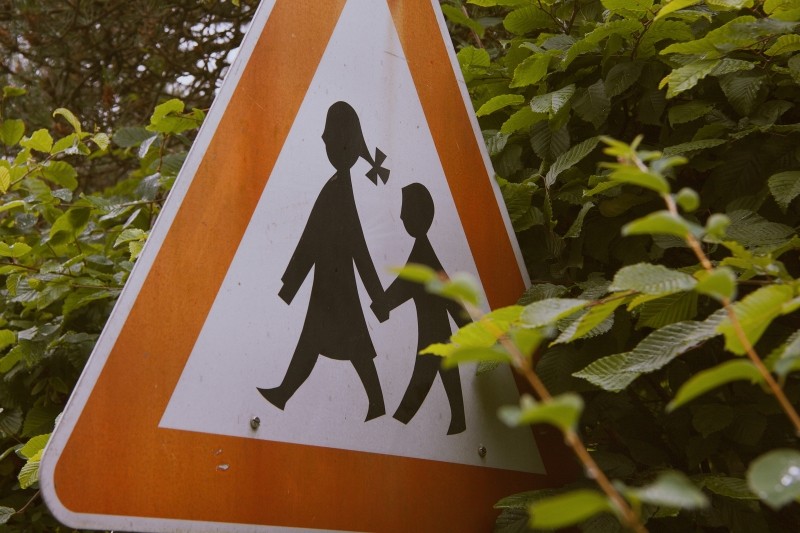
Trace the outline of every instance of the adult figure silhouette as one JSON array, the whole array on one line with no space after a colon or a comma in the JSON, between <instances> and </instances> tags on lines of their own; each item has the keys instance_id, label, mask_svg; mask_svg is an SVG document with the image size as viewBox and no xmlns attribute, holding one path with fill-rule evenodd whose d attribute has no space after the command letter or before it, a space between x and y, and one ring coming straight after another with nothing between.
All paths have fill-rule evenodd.
<instances>
[{"instance_id":1,"label":"adult figure silhouette","mask_svg":"<svg viewBox=\"0 0 800 533\"><path fill-rule=\"evenodd\" d=\"M367 176L376 184L379 177L385 184L390 172L380 166L386 156L377 149L374 160L369 154L356 112L348 103L339 101L329 108L323 135L328 159L336 171L323 187L317 198L298 244L282 278L283 285L278 295L289 305L313 266L314 270L310 299L303 328L285 377L278 387L257 389L266 400L281 409L310 375L320 355L334 359L351 361L361 381L369 401L367 421L385 414L384 398L374 362L376 353L368 331L357 289L354 265L372 301L383 297L383 289L368 250L354 199L351 170L360 157L373 165ZM382 322L389 317L386 313L375 313Z\"/></svg>"}]
</instances>

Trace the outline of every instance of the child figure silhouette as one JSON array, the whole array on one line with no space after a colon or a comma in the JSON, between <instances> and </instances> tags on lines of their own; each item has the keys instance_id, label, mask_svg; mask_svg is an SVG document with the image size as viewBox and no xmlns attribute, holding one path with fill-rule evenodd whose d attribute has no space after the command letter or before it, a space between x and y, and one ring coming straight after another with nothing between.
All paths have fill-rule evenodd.
<instances>
[{"instance_id":1,"label":"child figure silhouette","mask_svg":"<svg viewBox=\"0 0 800 533\"><path fill-rule=\"evenodd\" d=\"M418 323L418 334L417 353L431 344L446 341L452 333L448 313L460 328L468 322L463 310L455 301L427 292L423 285L398 278L387 288L384 299L376 299L371 306L378 317L384 315L409 300L413 300L416 307ZM442 370L440 357L428 354L416 356L412 376L394 418L406 424L415 416L431 388L438 374L441 378L451 410L451 419L447 435L462 433L466 428L462 391L458 368ZM425 265L442 273L443 268L434 251L427 235L434 217L434 203L426 187L417 182L402 188L401 219L406 230L415 240L407 262Z\"/></svg>"},{"instance_id":2,"label":"child figure silhouette","mask_svg":"<svg viewBox=\"0 0 800 533\"><path fill-rule=\"evenodd\" d=\"M360 157L366 160L373 166L365 175L376 184L379 178L386 184L390 171L380 166L386 156L378 149L374 158L368 152L357 113L348 103L339 101L329 108L322 137L328 158L336 172L324 185L315 202L305 228L283 276L279 297L289 305L313 267L313 280L306 318L294 354L281 384L273 388L257 388L261 395L277 408L284 409L287 402L306 381L320 356L351 362L365 390L369 404L366 421L385 415L384 399L374 360L376 354L365 320L356 284L356 269L372 301L383 297L383 290L367 246L354 199L351 170ZM385 316L376 313L379 320L384 321L388 316L388 310Z\"/></svg>"}]
</instances>

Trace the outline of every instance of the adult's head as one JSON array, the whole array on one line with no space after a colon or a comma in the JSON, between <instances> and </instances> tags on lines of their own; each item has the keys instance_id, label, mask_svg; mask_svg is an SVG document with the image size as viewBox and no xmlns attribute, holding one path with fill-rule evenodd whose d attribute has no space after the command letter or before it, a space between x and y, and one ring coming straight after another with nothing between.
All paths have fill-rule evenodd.
<instances>
[{"instance_id":1,"label":"adult's head","mask_svg":"<svg viewBox=\"0 0 800 533\"><path fill-rule=\"evenodd\" d=\"M433 200L427 188L423 185L419 183L413 183L402 188L402 199L401 218L408 233L415 238L424 237L432 225L434 214L434 205Z\"/></svg>"},{"instance_id":2,"label":"adult's head","mask_svg":"<svg viewBox=\"0 0 800 533\"><path fill-rule=\"evenodd\" d=\"M353 167L359 157L371 160L363 135L359 118L352 106L345 102L341 101L335 103L329 108L322 138L325 143L328 159L337 171L346 171Z\"/></svg>"}]
</instances>

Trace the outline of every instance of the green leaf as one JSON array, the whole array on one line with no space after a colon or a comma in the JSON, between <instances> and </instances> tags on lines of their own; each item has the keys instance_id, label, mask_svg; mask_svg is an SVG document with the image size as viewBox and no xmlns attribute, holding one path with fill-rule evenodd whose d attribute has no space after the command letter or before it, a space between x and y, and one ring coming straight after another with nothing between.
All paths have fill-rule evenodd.
<instances>
[{"instance_id":1,"label":"green leaf","mask_svg":"<svg viewBox=\"0 0 800 533\"><path fill-rule=\"evenodd\" d=\"M570 85L549 93L543 95L532 97L530 104L531 110L535 113L546 113L551 116L558 112L561 108L565 106L573 95L575 91L575 84Z\"/></svg>"},{"instance_id":2,"label":"green leaf","mask_svg":"<svg viewBox=\"0 0 800 533\"><path fill-rule=\"evenodd\" d=\"M98 133L93 135L91 139L97 145L100 150L106 150L110 144L111 140L107 133Z\"/></svg>"},{"instance_id":3,"label":"green leaf","mask_svg":"<svg viewBox=\"0 0 800 533\"><path fill-rule=\"evenodd\" d=\"M793 371L797 371L800 361L800 330L793 333L784 343L771 354L767 362L772 362L775 373L782 377L784 377Z\"/></svg>"},{"instance_id":4,"label":"green leaf","mask_svg":"<svg viewBox=\"0 0 800 533\"><path fill-rule=\"evenodd\" d=\"M659 474L655 480L647 486L629 489L624 492L642 502L658 506L663 506L678 509L701 509L709 506L709 500L683 473L672 471L666 471Z\"/></svg>"},{"instance_id":5,"label":"green leaf","mask_svg":"<svg viewBox=\"0 0 800 533\"><path fill-rule=\"evenodd\" d=\"M80 134L82 130L80 123L76 116L69 110L65 108L57 108L53 113L53 117L62 116L73 128L74 132Z\"/></svg>"},{"instance_id":6,"label":"green leaf","mask_svg":"<svg viewBox=\"0 0 800 533\"><path fill-rule=\"evenodd\" d=\"M16 510L10 507L0 506L0 525L6 524L15 513L16 515Z\"/></svg>"},{"instance_id":7,"label":"green leaf","mask_svg":"<svg viewBox=\"0 0 800 533\"><path fill-rule=\"evenodd\" d=\"M11 175L9 169L4 166L0 166L0 193L5 194L10 186L11 184Z\"/></svg>"},{"instance_id":8,"label":"green leaf","mask_svg":"<svg viewBox=\"0 0 800 533\"><path fill-rule=\"evenodd\" d=\"M11 245L4 242L0 242L0 256L6 257L17 258L22 257L28 254L32 249L29 245L23 242L17 242Z\"/></svg>"},{"instance_id":9,"label":"green leaf","mask_svg":"<svg viewBox=\"0 0 800 533\"><path fill-rule=\"evenodd\" d=\"M51 239L59 233L62 232L66 233L70 239L73 238L82 232L88 224L91 214L91 209L83 207L71 208L56 219L53 223L50 230L50 237Z\"/></svg>"},{"instance_id":10,"label":"green leaf","mask_svg":"<svg viewBox=\"0 0 800 533\"><path fill-rule=\"evenodd\" d=\"M529 510L530 516L530 527L538 529L553 529L566 527L582 522L599 513L613 513L613 507L604 495L594 490L581 489L543 499L532 504Z\"/></svg>"},{"instance_id":11,"label":"green leaf","mask_svg":"<svg viewBox=\"0 0 800 533\"><path fill-rule=\"evenodd\" d=\"M537 123L548 119L547 113L536 113L528 106L522 108L513 114L503 124L500 131L504 134L510 134L525 130Z\"/></svg>"},{"instance_id":12,"label":"green leaf","mask_svg":"<svg viewBox=\"0 0 800 533\"><path fill-rule=\"evenodd\" d=\"M782 224L768 221L753 211L745 210L736 210L728 213L730 224L726 229L727 237L738 242L746 247L761 248L772 246L778 247L784 245L796 232L792 227Z\"/></svg>"},{"instance_id":13,"label":"green leaf","mask_svg":"<svg viewBox=\"0 0 800 533\"><path fill-rule=\"evenodd\" d=\"M700 198L697 192L690 188L684 187L675 195L675 201L685 212L693 212L699 208L700 204Z\"/></svg>"},{"instance_id":14,"label":"green leaf","mask_svg":"<svg viewBox=\"0 0 800 533\"><path fill-rule=\"evenodd\" d=\"M33 406L26 415L22 431L22 437L31 437L52 432L54 428L55 420L61 411L60 407L50 406L46 407L40 406Z\"/></svg>"},{"instance_id":15,"label":"green leaf","mask_svg":"<svg viewBox=\"0 0 800 533\"><path fill-rule=\"evenodd\" d=\"M4 86L2 92L4 98L9 98L21 96L27 94L27 90L23 88L12 86Z\"/></svg>"},{"instance_id":16,"label":"green leaf","mask_svg":"<svg viewBox=\"0 0 800 533\"><path fill-rule=\"evenodd\" d=\"M53 140L49 132L45 129L39 129L33 133L30 137L26 137L21 140L19 144L22 146L31 150L35 150L40 152L49 153L53 145Z\"/></svg>"},{"instance_id":17,"label":"green leaf","mask_svg":"<svg viewBox=\"0 0 800 533\"><path fill-rule=\"evenodd\" d=\"M536 29L542 29L551 27L553 20L547 13L535 6L528 6L513 11L506 16L503 22L505 29L514 34L521 35L527 34Z\"/></svg>"},{"instance_id":18,"label":"green leaf","mask_svg":"<svg viewBox=\"0 0 800 533\"><path fill-rule=\"evenodd\" d=\"M425 265L410 263L405 266L400 268L392 268L390 270L398 275L402 279L418 283L428 283L439 279L438 273L433 269Z\"/></svg>"},{"instance_id":19,"label":"green leaf","mask_svg":"<svg viewBox=\"0 0 800 533\"><path fill-rule=\"evenodd\" d=\"M800 35L792 34L788 35L785 35L778 37L774 44L763 53L769 56L776 56L794 52L800 50Z\"/></svg>"},{"instance_id":20,"label":"green leaf","mask_svg":"<svg viewBox=\"0 0 800 533\"><path fill-rule=\"evenodd\" d=\"M138 146L144 141L152 137L153 133L142 127L124 127L115 132L112 138L113 142L122 148L126 148ZM488 65L488 53L487 55L487 67Z\"/></svg>"},{"instance_id":21,"label":"green leaf","mask_svg":"<svg viewBox=\"0 0 800 533\"><path fill-rule=\"evenodd\" d=\"M729 142L722 139L703 139L679 144L666 147L663 151L664 156L671 157L680 154L713 148Z\"/></svg>"},{"instance_id":22,"label":"green leaf","mask_svg":"<svg viewBox=\"0 0 800 533\"><path fill-rule=\"evenodd\" d=\"M593 151L599 142L599 137L592 137L574 146L562 154L558 156L548 171L545 177L545 183L547 187L551 187L555 182L559 175L566 170L576 165Z\"/></svg>"},{"instance_id":23,"label":"green leaf","mask_svg":"<svg viewBox=\"0 0 800 533\"><path fill-rule=\"evenodd\" d=\"M8 409L0 408L0 438L8 438L16 435L21 429L23 422L23 418L21 410L17 408L13 409Z\"/></svg>"},{"instance_id":24,"label":"green leaf","mask_svg":"<svg viewBox=\"0 0 800 533\"><path fill-rule=\"evenodd\" d=\"M772 175L768 180L768 184L770 192L783 211L786 212L791 203L800 193L800 171L785 171Z\"/></svg>"},{"instance_id":25,"label":"green leaf","mask_svg":"<svg viewBox=\"0 0 800 533\"><path fill-rule=\"evenodd\" d=\"M550 62L550 56L546 54L534 54L523 61L515 69L512 81L509 87L513 88L524 87L537 83L545 77L548 71L548 67Z\"/></svg>"},{"instance_id":26,"label":"green leaf","mask_svg":"<svg viewBox=\"0 0 800 533\"><path fill-rule=\"evenodd\" d=\"M33 437L27 441L25 445L20 448L17 452L21 457L28 459L34 457L42 451L50 439L50 434L44 434Z\"/></svg>"},{"instance_id":27,"label":"green leaf","mask_svg":"<svg viewBox=\"0 0 800 533\"><path fill-rule=\"evenodd\" d=\"M595 205L591 202L585 202L582 207L578 214L575 218L572 224L564 236L565 239L570 238L576 238L580 236L584 220L586 215Z\"/></svg>"},{"instance_id":28,"label":"green leaf","mask_svg":"<svg viewBox=\"0 0 800 533\"><path fill-rule=\"evenodd\" d=\"M0 142L8 146L12 146L18 143L23 137L25 129L25 125L23 121L19 119L5 119L0 126Z\"/></svg>"},{"instance_id":29,"label":"green leaf","mask_svg":"<svg viewBox=\"0 0 800 533\"><path fill-rule=\"evenodd\" d=\"M747 476L749 487L759 498L772 508L777 510L794 501L800 500L800 452L793 449L777 449L769 452L761 456L751 463L748 469Z\"/></svg>"},{"instance_id":30,"label":"green leaf","mask_svg":"<svg viewBox=\"0 0 800 533\"><path fill-rule=\"evenodd\" d=\"M51 161L46 164L42 171L45 178L61 186L70 190L74 190L77 188L78 184L77 178L78 174L74 167L65 161Z\"/></svg>"},{"instance_id":31,"label":"green leaf","mask_svg":"<svg viewBox=\"0 0 800 533\"><path fill-rule=\"evenodd\" d=\"M536 155L544 161L552 161L566 151L570 145L570 138L568 128L557 127L553 129L554 123L541 122L534 125L530 138L531 147L533 148Z\"/></svg>"},{"instance_id":32,"label":"green leaf","mask_svg":"<svg viewBox=\"0 0 800 533\"><path fill-rule=\"evenodd\" d=\"M668 110L668 119L671 126L694 121L703 117L715 108L712 103L697 100L699 101L691 101L687 103L673 106Z\"/></svg>"},{"instance_id":33,"label":"green leaf","mask_svg":"<svg viewBox=\"0 0 800 533\"><path fill-rule=\"evenodd\" d=\"M728 405L713 403L700 405L695 409L693 409L692 424L695 430L705 438L728 427L734 422L736 415L734 409Z\"/></svg>"},{"instance_id":34,"label":"green leaf","mask_svg":"<svg viewBox=\"0 0 800 533\"><path fill-rule=\"evenodd\" d=\"M116 247L121 244L136 240L143 240L147 238L148 233L142 229L136 228L129 228L122 231L118 236L113 246Z\"/></svg>"},{"instance_id":35,"label":"green leaf","mask_svg":"<svg viewBox=\"0 0 800 533\"><path fill-rule=\"evenodd\" d=\"M572 106L576 114L582 119L593 124L598 130L608 117L611 107L610 99L606 93L603 80L599 80L585 89L579 89L573 102Z\"/></svg>"},{"instance_id":36,"label":"green leaf","mask_svg":"<svg viewBox=\"0 0 800 533\"><path fill-rule=\"evenodd\" d=\"M746 380L752 383L758 383L762 381L763 377L758 370L749 360L732 360L718 365L710 369L697 373L681 386L673 400L666 406L669 413L699 396L718 387L733 381Z\"/></svg>"},{"instance_id":37,"label":"green leaf","mask_svg":"<svg viewBox=\"0 0 800 533\"><path fill-rule=\"evenodd\" d=\"M552 344L557 344L566 343L584 337L593 331L611 317L617 308L625 303L628 299L616 297L618 298L590 307L587 312L573 321Z\"/></svg>"},{"instance_id":38,"label":"green leaf","mask_svg":"<svg viewBox=\"0 0 800 533\"><path fill-rule=\"evenodd\" d=\"M737 286L737 277L733 270L725 266L721 266L710 272L702 271L698 276L699 281L695 289L698 293L709 296L719 301L734 299Z\"/></svg>"},{"instance_id":39,"label":"green leaf","mask_svg":"<svg viewBox=\"0 0 800 533\"><path fill-rule=\"evenodd\" d=\"M3 350L12 344L16 343L16 336L15 332L7 329L2 329L0 332L0 350Z\"/></svg>"},{"instance_id":40,"label":"green leaf","mask_svg":"<svg viewBox=\"0 0 800 533\"><path fill-rule=\"evenodd\" d=\"M591 303L586 300L581 299L555 298L549 298L526 305L520 317L523 326L532 328L546 326L554 323L581 310Z\"/></svg>"},{"instance_id":41,"label":"green leaf","mask_svg":"<svg viewBox=\"0 0 800 533\"><path fill-rule=\"evenodd\" d=\"M603 165L614 169L608 176L609 179L617 183L634 185L646 188L654 191L660 194L667 194L670 190L670 186L664 177L658 174L643 171L637 168L622 164L605 164Z\"/></svg>"},{"instance_id":42,"label":"green leaf","mask_svg":"<svg viewBox=\"0 0 800 533\"><path fill-rule=\"evenodd\" d=\"M705 488L714 493L728 498L746 500L753 500L758 498L750 490L747 483L744 479L723 476L711 475L695 476L695 481L703 488Z\"/></svg>"},{"instance_id":43,"label":"green leaf","mask_svg":"<svg viewBox=\"0 0 800 533\"><path fill-rule=\"evenodd\" d=\"M740 301L734 304L733 310L744 333L751 345L756 343L773 320L784 313L784 305L794 298L794 292L791 287L783 285L769 285L758 289L748 295ZM718 331L725 336L725 345L726 349L738 355L743 355L747 352L738 337L730 318L726 318L718 327Z\"/></svg>"},{"instance_id":44,"label":"green leaf","mask_svg":"<svg viewBox=\"0 0 800 533\"><path fill-rule=\"evenodd\" d=\"M655 17L655 20L658 20L667 16L675 12L697 4L701 1L699 0L672 0L667 3L662 5Z\"/></svg>"},{"instance_id":45,"label":"green leaf","mask_svg":"<svg viewBox=\"0 0 800 533\"><path fill-rule=\"evenodd\" d=\"M645 303L638 308L639 312L639 319L637 323L637 329L645 327L658 328L681 321L687 320L695 317L697 313L697 295L694 291L667 295Z\"/></svg>"},{"instance_id":46,"label":"green leaf","mask_svg":"<svg viewBox=\"0 0 800 533\"><path fill-rule=\"evenodd\" d=\"M28 460L26 463L21 469L17 477L21 488L24 489L28 488L38 483L39 477L39 468L41 455L41 451L33 458Z\"/></svg>"},{"instance_id":47,"label":"green leaf","mask_svg":"<svg viewBox=\"0 0 800 533\"><path fill-rule=\"evenodd\" d=\"M515 105L523 103L525 100L524 96L516 94L507 94L494 97L489 100L480 107L476 113L477 116L485 116L511 105Z\"/></svg>"},{"instance_id":48,"label":"green leaf","mask_svg":"<svg viewBox=\"0 0 800 533\"><path fill-rule=\"evenodd\" d=\"M464 13L461 9L449 4L441 4L442 11L446 18L452 23L464 26L475 32L478 36L482 38L485 32L485 28L478 22L472 19Z\"/></svg>"},{"instance_id":49,"label":"green leaf","mask_svg":"<svg viewBox=\"0 0 800 533\"><path fill-rule=\"evenodd\" d=\"M691 276L678 271L669 269L661 265L656 265L645 263L638 264L624 267L617 272L609 289L611 291L626 291L631 290L646 294L664 294L692 290L696 284L696 280Z\"/></svg>"},{"instance_id":50,"label":"green leaf","mask_svg":"<svg viewBox=\"0 0 800 533\"><path fill-rule=\"evenodd\" d=\"M498 415L503 422L512 427L542 423L553 425L564 432L574 430L580 417L583 407L583 400L578 394L566 393L552 398L548 401L537 402L529 395L525 394L520 397L520 406L505 406L500 408Z\"/></svg>"},{"instance_id":51,"label":"green leaf","mask_svg":"<svg viewBox=\"0 0 800 533\"><path fill-rule=\"evenodd\" d=\"M719 78L719 83L721 88L734 109L742 116L746 116L751 113L758 98L759 92L766 78L762 75L758 73L749 72L747 73L736 73L723 76Z\"/></svg>"},{"instance_id":52,"label":"green leaf","mask_svg":"<svg viewBox=\"0 0 800 533\"><path fill-rule=\"evenodd\" d=\"M610 69L604 81L605 91L610 99L621 94L629 88L640 78L643 68L643 62L624 62L616 65Z\"/></svg>"},{"instance_id":53,"label":"green leaf","mask_svg":"<svg viewBox=\"0 0 800 533\"><path fill-rule=\"evenodd\" d=\"M463 363L486 363L491 362L512 364L513 359L506 351L499 347L472 347L462 348L456 347L446 354L442 364L443 368L451 368ZM432 353L426 350L420 353Z\"/></svg>"},{"instance_id":54,"label":"green leaf","mask_svg":"<svg viewBox=\"0 0 800 533\"><path fill-rule=\"evenodd\" d=\"M685 239L691 234L698 233L702 230L679 215L675 215L666 210L662 210L650 214L625 225L622 229L622 234L626 236L633 235L670 235Z\"/></svg>"},{"instance_id":55,"label":"green leaf","mask_svg":"<svg viewBox=\"0 0 800 533\"><path fill-rule=\"evenodd\" d=\"M694 87L701 80L710 74L719 65L720 61L716 59L705 59L698 60L675 69L660 82L659 89L668 84L667 98L672 98Z\"/></svg>"},{"instance_id":56,"label":"green leaf","mask_svg":"<svg viewBox=\"0 0 800 533\"><path fill-rule=\"evenodd\" d=\"M572 374L575 377L584 379L596 386L611 392L617 392L623 390L642 374L638 372L629 372L624 370L630 353L622 353L601 358L579 371Z\"/></svg>"},{"instance_id":57,"label":"green leaf","mask_svg":"<svg viewBox=\"0 0 800 533\"><path fill-rule=\"evenodd\" d=\"M602 5L611 12L616 13L623 13L627 11L631 11L639 13L643 13L651 8L653 4L653 0L601 0Z\"/></svg>"}]
</instances>

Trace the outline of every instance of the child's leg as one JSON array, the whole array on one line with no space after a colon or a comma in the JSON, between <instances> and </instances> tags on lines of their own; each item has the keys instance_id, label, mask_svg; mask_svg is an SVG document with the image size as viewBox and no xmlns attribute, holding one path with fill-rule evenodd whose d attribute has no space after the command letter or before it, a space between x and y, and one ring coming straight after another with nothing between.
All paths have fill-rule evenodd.
<instances>
[{"instance_id":1,"label":"child's leg","mask_svg":"<svg viewBox=\"0 0 800 533\"><path fill-rule=\"evenodd\" d=\"M456 434L465 431L466 427L463 398L459 371L457 367L445 370L441 368L440 373L450 406L451 412L451 420L447 435Z\"/></svg>"},{"instance_id":2,"label":"child's leg","mask_svg":"<svg viewBox=\"0 0 800 533\"><path fill-rule=\"evenodd\" d=\"M304 342L301 336L285 376L281 384L277 387L265 389L258 388L258 390L264 398L276 407L283 410L287 402L307 379L310 375L314 367L319 356L317 349Z\"/></svg>"},{"instance_id":3,"label":"child's leg","mask_svg":"<svg viewBox=\"0 0 800 533\"><path fill-rule=\"evenodd\" d=\"M406 425L413 418L419 409L427 395L433 383L441 365L441 358L437 356L425 354L426 355L418 355L416 359L411 379L403 398L397 410L393 417Z\"/></svg>"},{"instance_id":4,"label":"child's leg","mask_svg":"<svg viewBox=\"0 0 800 533\"><path fill-rule=\"evenodd\" d=\"M384 400L380 383L376 368L372 358L363 358L361 359L353 359L352 363L363 385L369 400L369 407L365 422L386 414Z\"/></svg>"}]
</instances>

